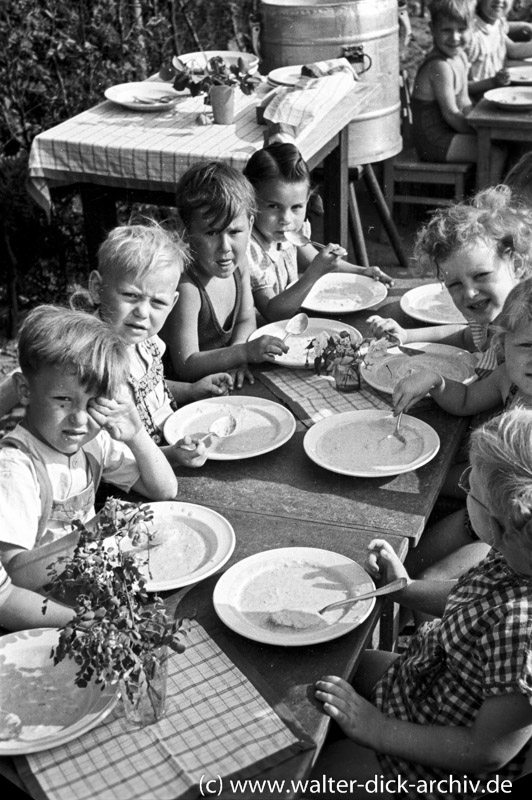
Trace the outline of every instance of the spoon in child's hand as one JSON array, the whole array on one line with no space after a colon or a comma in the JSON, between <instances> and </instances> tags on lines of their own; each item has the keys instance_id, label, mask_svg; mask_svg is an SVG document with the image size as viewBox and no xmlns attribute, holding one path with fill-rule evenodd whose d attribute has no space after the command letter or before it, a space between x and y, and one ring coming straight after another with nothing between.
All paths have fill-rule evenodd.
<instances>
[{"instance_id":1,"label":"spoon in child's hand","mask_svg":"<svg viewBox=\"0 0 532 800\"><path fill-rule=\"evenodd\" d=\"M181 449L192 450L196 449L197 445L213 435L220 439L226 438L232 434L236 428L237 422L233 415L229 414L215 419L210 425L208 433L201 436L194 442L189 445L187 444L180 444Z\"/></svg>"},{"instance_id":2,"label":"spoon in child's hand","mask_svg":"<svg viewBox=\"0 0 532 800\"><path fill-rule=\"evenodd\" d=\"M302 312L297 314L286 323L285 329L286 333L282 339L283 343L289 335L299 335L305 332L309 323L309 319L306 313Z\"/></svg>"},{"instance_id":3,"label":"spoon in child's hand","mask_svg":"<svg viewBox=\"0 0 532 800\"><path fill-rule=\"evenodd\" d=\"M322 244L311 240L299 231L285 231L284 234L287 241L297 247L302 247L310 244L318 250L324 249L327 245ZM344 248L338 245L332 252L339 255L346 255L346 252Z\"/></svg>"}]
</instances>

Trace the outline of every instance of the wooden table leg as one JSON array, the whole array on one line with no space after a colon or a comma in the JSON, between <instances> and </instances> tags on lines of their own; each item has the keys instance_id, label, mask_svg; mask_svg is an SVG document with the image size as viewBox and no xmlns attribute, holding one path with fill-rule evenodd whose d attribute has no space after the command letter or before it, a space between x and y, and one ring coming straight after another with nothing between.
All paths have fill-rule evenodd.
<instances>
[{"instance_id":1,"label":"wooden table leg","mask_svg":"<svg viewBox=\"0 0 532 800\"><path fill-rule=\"evenodd\" d=\"M324 160L324 187L323 191L324 211L324 241L336 243L347 249L348 243L348 125L340 132L338 145Z\"/></svg>"},{"instance_id":2,"label":"wooden table leg","mask_svg":"<svg viewBox=\"0 0 532 800\"><path fill-rule=\"evenodd\" d=\"M108 232L117 225L116 201L112 193L104 187L91 184L80 184L80 192L83 210L86 243L89 261L91 268L97 268L97 250Z\"/></svg>"},{"instance_id":3,"label":"wooden table leg","mask_svg":"<svg viewBox=\"0 0 532 800\"><path fill-rule=\"evenodd\" d=\"M477 131L477 165L476 188L478 191L490 185L491 181L491 130L488 128L479 128Z\"/></svg>"}]
</instances>

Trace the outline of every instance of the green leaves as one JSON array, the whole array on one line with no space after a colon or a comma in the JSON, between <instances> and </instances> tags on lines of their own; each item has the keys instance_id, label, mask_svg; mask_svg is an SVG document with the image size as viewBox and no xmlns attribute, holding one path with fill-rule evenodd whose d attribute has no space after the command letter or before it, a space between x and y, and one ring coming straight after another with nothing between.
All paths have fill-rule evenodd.
<instances>
[{"instance_id":1,"label":"green leaves","mask_svg":"<svg viewBox=\"0 0 532 800\"><path fill-rule=\"evenodd\" d=\"M103 685L125 679L137 683L149 664L164 657L161 648L166 645L175 652L183 652L185 647L182 641L182 620L168 618L163 601L156 595L150 598L145 589L146 581L141 572L135 554L121 550L120 542L125 538L148 546L142 555L149 554L149 544L156 533L151 526L153 515L148 505L129 503L110 498L100 513L94 528L89 531L77 520L75 524L82 534L72 558L59 560L63 571L58 570L59 563L52 566L50 584L46 587L49 595L61 599L75 597L76 618L60 632L59 644L51 651L55 665L67 657L73 658L78 667L75 683L84 688L92 679ZM113 537L115 544L110 548L103 539Z\"/></svg>"}]
</instances>

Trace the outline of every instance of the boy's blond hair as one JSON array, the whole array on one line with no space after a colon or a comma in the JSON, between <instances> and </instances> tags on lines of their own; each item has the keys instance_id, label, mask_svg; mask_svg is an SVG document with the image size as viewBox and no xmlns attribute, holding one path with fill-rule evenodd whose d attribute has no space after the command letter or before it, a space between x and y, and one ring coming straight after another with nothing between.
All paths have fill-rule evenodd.
<instances>
[{"instance_id":1,"label":"boy's blond hair","mask_svg":"<svg viewBox=\"0 0 532 800\"><path fill-rule=\"evenodd\" d=\"M152 219L145 224L131 224L117 227L111 230L98 250L98 270L103 275L117 274L126 275L136 278L142 278L150 271L169 265L175 267L179 279L189 260L188 247L177 233L171 232Z\"/></svg>"},{"instance_id":2,"label":"boy's blond hair","mask_svg":"<svg viewBox=\"0 0 532 800\"><path fill-rule=\"evenodd\" d=\"M532 410L521 407L517 407L492 419L471 433L470 455L471 463L480 470L486 487L486 502L491 513L500 520L506 535L525 534L532 544Z\"/></svg>"},{"instance_id":3,"label":"boy's blond hair","mask_svg":"<svg viewBox=\"0 0 532 800\"><path fill-rule=\"evenodd\" d=\"M223 230L228 227L237 216L244 212L249 217L255 214L255 195L253 187L243 173L221 161L208 161L193 165L182 175L176 187L176 204L185 229L189 227L193 213L199 210L209 223Z\"/></svg>"},{"instance_id":4,"label":"boy's blond hair","mask_svg":"<svg viewBox=\"0 0 532 800\"><path fill-rule=\"evenodd\" d=\"M476 9L476 0L431 0L429 7L429 11L432 25L438 24L442 19L446 19L461 23L468 27L472 25Z\"/></svg>"},{"instance_id":5,"label":"boy's blond hair","mask_svg":"<svg viewBox=\"0 0 532 800\"><path fill-rule=\"evenodd\" d=\"M30 378L41 371L55 367L76 375L82 386L94 391L96 395L114 397L127 382L130 370L129 357L126 347L106 323L92 315L58 306L44 305L33 309L25 319L19 334L18 351L20 367L25 376Z\"/></svg>"}]
</instances>

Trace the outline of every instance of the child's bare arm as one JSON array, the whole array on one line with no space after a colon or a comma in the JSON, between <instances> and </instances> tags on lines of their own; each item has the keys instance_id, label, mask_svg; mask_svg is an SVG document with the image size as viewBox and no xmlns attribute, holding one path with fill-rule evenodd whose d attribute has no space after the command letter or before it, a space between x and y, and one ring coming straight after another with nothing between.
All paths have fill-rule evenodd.
<instances>
[{"instance_id":1,"label":"child's bare arm","mask_svg":"<svg viewBox=\"0 0 532 800\"><path fill-rule=\"evenodd\" d=\"M31 590L39 590L50 581L51 574L48 568L61 557L72 556L79 539L79 531L75 530L50 543L31 549L21 548L5 542L0 542L0 555L5 568L14 584Z\"/></svg>"},{"instance_id":2,"label":"child's bare arm","mask_svg":"<svg viewBox=\"0 0 532 800\"><path fill-rule=\"evenodd\" d=\"M187 380L196 380L220 370L228 371L240 367L249 361L274 360L275 356L287 351L288 347L276 337L261 337L251 342L239 341L231 346L200 352L198 335L199 293L191 283L183 283L178 301L169 318L170 323L166 328L166 340L171 356L174 369ZM248 308L235 328L235 338L251 333L255 328L255 321L249 321L249 310ZM253 301L251 296L251 308L254 315ZM246 302L249 308L249 298Z\"/></svg>"},{"instance_id":3,"label":"child's bare arm","mask_svg":"<svg viewBox=\"0 0 532 800\"><path fill-rule=\"evenodd\" d=\"M448 379L434 372L427 370L421 370L400 380L393 389L393 400L395 413L406 411L429 392L439 406L450 413L460 416L468 416L495 408L501 403L503 396L503 387L506 382L506 367L502 365L484 379L468 385Z\"/></svg>"},{"instance_id":4,"label":"child's bare arm","mask_svg":"<svg viewBox=\"0 0 532 800\"><path fill-rule=\"evenodd\" d=\"M13 584L6 592L0 605L0 625L13 631L45 627L62 627L70 622L75 616L74 608L49 600L44 605L44 598L37 593Z\"/></svg>"},{"instance_id":5,"label":"child's bare arm","mask_svg":"<svg viewBox=\"0 0 532 800\"><path fill-rule=\"evenodd\" d=\"M409 329L402 328L396 321L390 318L384 318L378 315L373 315L366 320L370 323L372 335L377 338L388 336L397 338L400 344L419 342L434 342L443 343L472 351L474 346L469 327L465 325L442 325L423 328Z\"/></svg>"},{"instance_id":6,"label":"child's bare arm","mask_svg":"<svg viewBox=\"0 0 532 800\"><path fill-rule=\"evenodd\" d=\"M368 544L368 553L365 564L366 571L381 585L387 584L398 578L407 577L408 583L406 587L392 595L395 601L408 608L436 616L442 616L449 593L455 584L455 580L411 580L404 566L389 543L384 540L374 539Z\"/></svg>"},{"instance_id":7,"label":"child's bare arm","mask_svg":"<svg viewBox=\"0 0 532 800\"><path fill-rule=\"evenodd\" d=\"M438 60L429 64L429 72L430 80L433 92L442 114L446 122L455 130L459 133L474 133L473 129L468 125L465 115L458 106L455 94L453 73L450 66L444 62Z\"/></svg>"},{"instance_id":8,"label":"child's bare arm","mask_svg":"<svg viewBox=\"0 0 532 800\"><path fill-rule=\"evenodd\" d=\"M357 743L384 754L436 768L455 774L469 773L474 775L483 772L495 772L513 759L526 744L532 734L532 708L526 696L516 693L491 697L484 701L472 727L454 726L421 725L388 717L357 693L347 682L336 676L325 676L316 683L316 698L324 703L324 711L339 724L346 735Z\"/></svg>"},{"instance_id":9,"label":"child's bare arm","mask_svg":"<svg viewBox=\"0 0 532 800\"><path fill-rule=\"evenodd\" d=\"M507 36L506 41L507 58L509 59L520 60L528 58L532 56L532 41L515 42Z\"/></svg>"}]
</instances>

